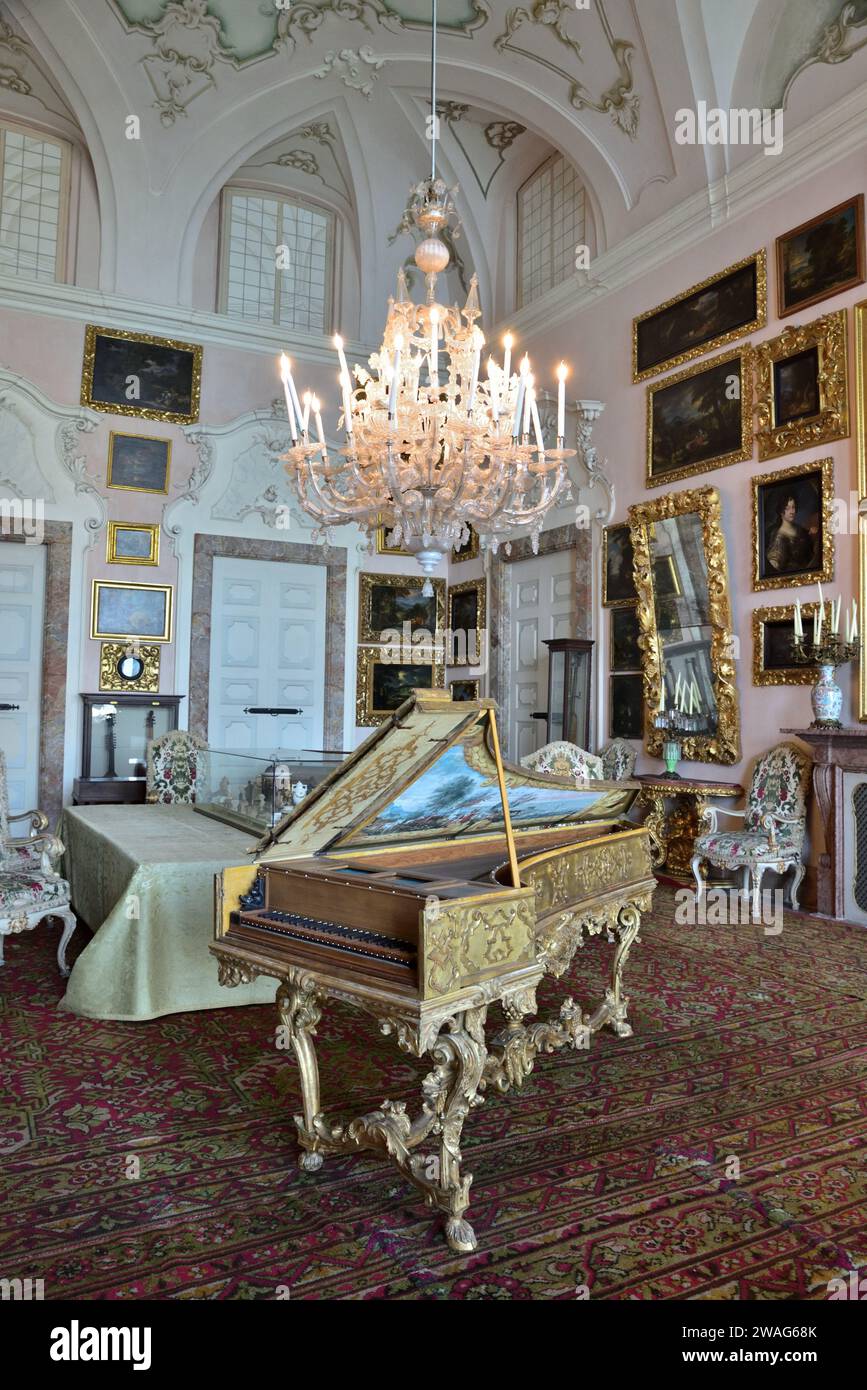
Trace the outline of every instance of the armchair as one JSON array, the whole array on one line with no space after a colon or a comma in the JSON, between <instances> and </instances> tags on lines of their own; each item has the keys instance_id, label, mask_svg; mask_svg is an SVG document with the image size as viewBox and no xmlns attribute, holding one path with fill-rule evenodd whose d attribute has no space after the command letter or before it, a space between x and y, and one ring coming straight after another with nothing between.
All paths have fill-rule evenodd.
<instances>
[{"instance_id":1,"label":"armchair","mask_svg":"<svg viewBox=\"0 0 867 1390\"><path fill-rule=\"evenodd\" d=\"M533 753L525 756L520 761L521 766L538 773L575 779L582 782L603 778L602 759L567 741L556 741L547 744Z\"/></svg>"},{"instance_id":2,"label":"armchair","mask_svg":"<svg viewBox=\"0 0 867 1390\"><path fill-rule=\"evenodd\" d=\"M755 765L744 812L733 812L717 807L707 807L703 814L704 832L695 840L695 851L691 864L699 899L705 888L700 868L704 859L718 867L742 871L744 894L752 879L753 917L758 919L761 913L761 884L764 873L769 869L779 874L794 870L789 893L792 907L798 908L798 890L805 874L802 853L806 824L806 804L811 782L812 766L808 757L793 743L782 743L760 758ZM743 830L718 831L718 815L743 817Z\"/></svg>"},{"instance_id":3,"label":"armchair","mask_svg":"<svg viewBox=\"0 0 867 1390\"><path fill-rule=\"evenodd\" d=\"M60 838L47 833L48 817L40 810L9 814L8 789L5 757L0 750L0 967L4 962L4 937L34 928L44 919L57 916L64 922L64 928L57 953L58 967L65 978L69 973L65 957L66 948L76 926L76 919L70 905L68 884L57 871L64 847ZM28 821L28 835L16 838L9 834L10 822Z\"/></svg>"},{"instance_id":4,"label":"armchair","mask_svg":"<svg viewBox=\"0 0 867 1390\"><path fill-rule=\"evenodd\" d=\"M147 757L146 802L153 804L195 804L196 796L197 758L199 752L207 749L207 743L194 734L183 730L172 730L148 745Z\"/></svg>"},{"instance_id":5,"label":"armchair","mask_svg":"<svg viewBox=\"0 0 867 1390\"><path fill-rule=\"evenodd\" d=\"M606 780L628 780L634 775L636 760L636 751L625 739L615 738L608 741L600 751L599 756L602 762L603 775Z\"/></svg>"}]
</instances>

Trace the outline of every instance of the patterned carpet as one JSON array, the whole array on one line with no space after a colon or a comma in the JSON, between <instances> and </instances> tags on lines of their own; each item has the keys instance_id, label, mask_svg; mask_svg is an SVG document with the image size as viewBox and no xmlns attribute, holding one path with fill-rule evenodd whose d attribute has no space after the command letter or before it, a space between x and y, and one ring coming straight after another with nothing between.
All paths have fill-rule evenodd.
<instances>
[{"instance_id":1,"label":"patterned carpet","mask_svg":"<svg viewBox=\"0 0 867 1390\"><path fill-rule=\"evenodd\" d=\"M452 1256L412 1189L385 1163L364 1155L327 1160L319 1176L299 1174L291 1116L297 1099L294 1063L273 1046L275 1015L266 1007L188 1014L142 1024L86 1022L55 1009L63 990L54 966L54 928L7 940L7 963L0 974L0 1032L4 1080L0 1126L0 1277L43 1278L46 1299L245 1298L573 1299L580 1284L596 1299L824 1299L829 1278L867 1262L867 931L787 914L782 935L767 938L760 929L676 926L671 891L660 889L627 972L635 1037L596 1036L590 1052L543 1058L521 1096L489 1096L464 1129L464 1164L475 1174L470 1213L480 1247L470 1258ZM319 1029L325 1105L359 1113L411 1091L423 1069L351 1012L333 1010ZM575 995L585 1002L599 996L608 946L594 942L580 953L573 974ZM558 1008L563 989L545 987L542 1002Z\"/></svg>"}]
</instances>

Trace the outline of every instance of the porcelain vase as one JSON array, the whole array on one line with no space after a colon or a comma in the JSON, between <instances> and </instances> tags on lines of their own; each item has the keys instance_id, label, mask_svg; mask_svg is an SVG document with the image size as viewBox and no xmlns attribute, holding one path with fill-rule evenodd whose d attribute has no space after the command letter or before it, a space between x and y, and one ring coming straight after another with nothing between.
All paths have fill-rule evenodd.
<instances>
[{"instance_id":1,"label":"porcelain vase","mask_svg":"<svg viewBox=\"0 0 867 1390\"><path fill-rule=\"evenodd\" d=\"M814 727L839 727L842 704L842 691L834 678L834 665L824 664L819 666L819 677L812 688L811 700L814 717Z\"/></svg>"}]
</instances>

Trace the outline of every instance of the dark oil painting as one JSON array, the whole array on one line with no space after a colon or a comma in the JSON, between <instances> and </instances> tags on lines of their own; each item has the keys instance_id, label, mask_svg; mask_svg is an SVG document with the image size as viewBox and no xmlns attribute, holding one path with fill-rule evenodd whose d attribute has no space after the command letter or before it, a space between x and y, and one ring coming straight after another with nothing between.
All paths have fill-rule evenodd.
<instances>
[{"instance_id":1,"label":"dark oil painting","mask_svg":"<svg viewBox=\"0 0 867 1390\"><path fill-rule=\"evenodd\" d=\"M740 388L741 360L739 355L720 362L671 385L658 388L651 393L651 441L648 477L653 478L685 468L711 464L742 451L744 446L742 405ZM737 389L733 388L732 376L738 377Z\"/></svg>"},{"instance_id":2,"label":"dark oil painting","mask_svg":"<svg viewBox=\"0 0 867 1390\"><path fill-rule=\"evenodd\" d=\"M111 432L107 480L108 487L165 494L168 490L168 481L171 440L145 436L127 435Z\"/></svg>"},{"instance_id":3,"label":"dark oil painting","mask_svg":"<svg viewBox=\"0 0 867 1390\"><path fill-rule=\"evenodd\" d=\"M166 341L133 337L114 336L104 330L93 330L92 374L83 389L83 403L104 410L116 409L120 413L192 423L198 418L201 348L173 345Z\"/></svg>"},{"instance_id":4,"label":"dark oil painting","mask_svg":"<svg viewBox=\"0 0 867 1390\"><path fill-rule=\"evenodd\" d=\"M611 616L611 671L634 671L641 667L641 654L639 643L640 626L636 607L613 609Z\"/></svg>"},{"instance_id":5,"label":"dark oil painting","mask_svg":"<svg viewBox=\"0 0 867 1390\"><path fill-rule=\"evenodd\" d=\"M641 674L619 674L611 676L610 687L611 692L610 709L610 736L637 739L643 737L644 727L644 703L643 678Z\"/></svg>"},{"instance_id":6,"label":"dark oil painting","mask_svg":"<svg viewBox=\"0 0 867 1390\"><path fill-rule=\"evenodd\" d=\"M762 623L763 641L762 666L765 671L779 671L793 669L801 670L796 665L793 655L794 618L768 621Z\"/></svg>"},{"instance_id":7,"label":"dark oil painting","mask_svg":"<svg viewBox=\"0 0 867 1390\"><path fill-rule=\"evenodd\" d=\"M823 570L823 542L822 471L818 469L799 476L757 486L758 580L801 575Z\"/></svg>"},{"instance_id":8,"label":"dark oil painting","mask_svg":"<svg viewBox=\"0 0 867 1390\"><path fill-rule=\"evenodd\" d=\"M372 699L371 708L377 712L395 710L408 698L414 688L433 689L433 667L429 664L394 664L382 661L373 663L372 674Z\"/></svg>"},{"instance_id":9,"label":"dark oil painting","mask_svg":"<svg viewBox=\"0 0 867 1390\"><path fill-rule=\"evenodd\" d=\"M682 354L708 347L730 333L740 330L746 333L756 326L759 308L756 258L751 258L749 262L722 275L711 284L687 294L671 305L636 321L636 375L660 369Z\"/></svg>"},{"instance_id":10,"label":"dark oil painting","mask_svg":"<svg viewBox=\"0 0 867 1390\"><path fill-rule=\"evenodd\" d=\"M617 606L633 602L637 599L634 581L634 557L629 524L609 525L605 530L603 585L603 604L607 606Z\"/></svg>"},{"instance_id":11,"label":"dark oil painting","mask_svg":"<svg viewBox=\"0 0 867 1390\"><path fill-rule=\"evenodd\" d=\"M778 427L818 415L821 410L821 398L819 382L819 349L814 346L792 356L775 361L773 365L774 381L774 423Z\"/></svg>"},{"instance_id":12,"label":"dark oil painting","mask_svg":"<svg viewBox=\"0 0 867 1390\"><path fill-rule=\"evenodd\" d=\"M403 623L408 623L411 633L423 629L433 634L437 629L437 596L425 597L422 592L422 581L407 580L401 587L383 584L373 584L370 593L370 632L365 640L377 640L383 632L390 630L403 631Z\"/></svg>"},{"instance_id":13,"label":"dark oil painting","mask_svg":"<svg viewBox=\"0 0 867 1390\"><path fill-rule=\"evenodd\" d=\"M859 195L777 238L777 257L778 313L782 317L862 283L865 278L864 239L864 194Z\"/></svg>"}]
</instances>

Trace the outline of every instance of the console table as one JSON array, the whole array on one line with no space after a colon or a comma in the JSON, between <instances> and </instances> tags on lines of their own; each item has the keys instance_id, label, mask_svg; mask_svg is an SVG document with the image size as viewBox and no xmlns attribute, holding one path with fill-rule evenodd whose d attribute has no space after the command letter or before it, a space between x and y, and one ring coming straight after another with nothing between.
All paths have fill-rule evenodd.
<instances>
[{"instance_id":1,"label":"console table","mask_svg":"<svg viewBox=\"0 0 867 1390\"><path fill-rule=\"evenodd\" d=\"M813 784L824 830L825 852L817 857L817 909L820 914L867 924L867 730L867 726L836 729L786 728L781 733L795 737L808 746L814 759Z\"/></svg>"},{"instance_id":2,"label":"console table","mask_svg":"<svg viewBox=\"0 0 867 1390\"><path fill-rule=\"evenodd\" d=\"M672 873L690 876L695 840L702 830L702 816L705 808L711 801L740 798L744 793L744 788L738 784L724 781L669 777L655 774L639 774L635 779L643 786L637 801L647 809L645 824L661 847L654 867L667 869ZM670 811L666 811L666 800L675 803Z\"/></svg>"}]
</instances>

